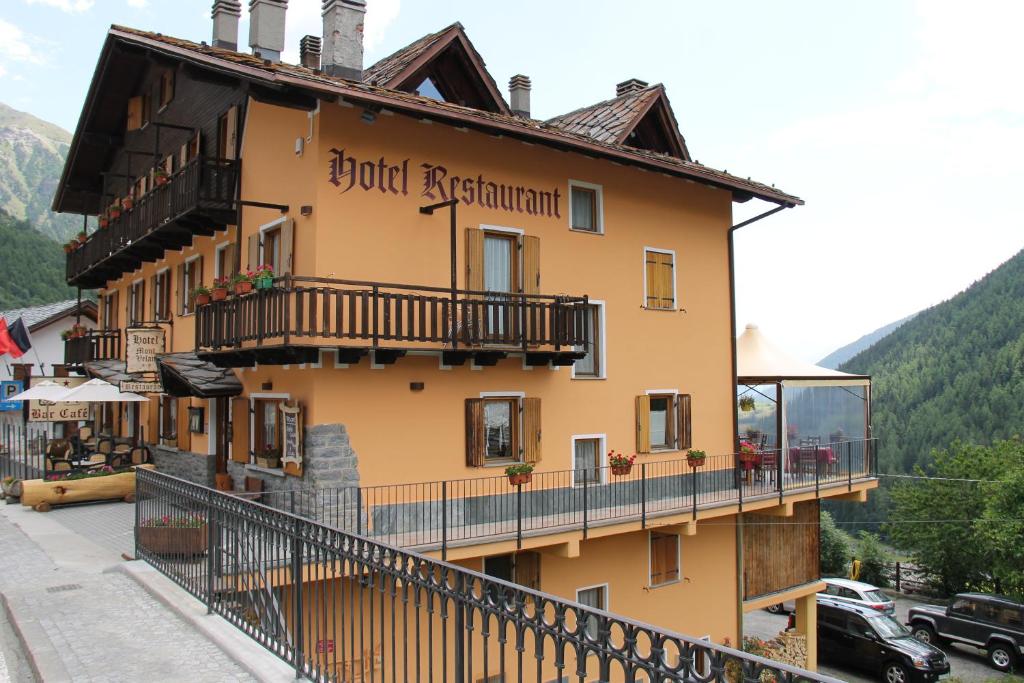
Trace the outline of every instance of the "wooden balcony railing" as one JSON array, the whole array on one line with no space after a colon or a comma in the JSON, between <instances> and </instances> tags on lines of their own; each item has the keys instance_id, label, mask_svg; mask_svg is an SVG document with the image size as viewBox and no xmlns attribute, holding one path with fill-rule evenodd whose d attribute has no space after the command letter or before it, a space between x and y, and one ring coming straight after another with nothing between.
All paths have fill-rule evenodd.
<instances>
[{"instance_id":1,"label":"wooden balcony railing","mask_svg":"<svg viewBox=\"0 0 1024 683\"><path fill-rule=\"evenodd\" d=\"M123 213L106 228L95 231L80 248L67 254L66 277L70 285L85 288L101 287L109 280L136 269L143 261L158 258L168 249L178 249L191 243L194 235L211 235L235 220L236 185L239 175L239 162L198 157L171 176L166 185L158 186L137 201L131 210Z\"/></svg>"},{"instance_id":2,"label":"wooden balcony railing","mask_svg":"<svg viewBox=\"0 0 1024 683\"><path fill-rule=\"evenodd\" d=\"M338 347L340 359L356 360L372 349L376 361L386 363L411 350L441 350L455 364L461 364L470 356L483 365L512 351L523 351L538 364L552 362L567 364L582 356L588 340L587 297L531 295L458 290L453 300L451 289L358 281L287 276L276 280L273 287L199 307L196 317L196 347L202 356L222 355L212 360L228 367L315 361L321 347Z\"/></svg>"},{"instance_id":3,"label":"wooden balcony railing","mask_svg":"<svg viewBox=\"0 0 1024 683\"><path fill-rule=\"evenodd\" d=\"M99 360L117 359L121 357L121 330L96 330L88 330L84 336L67 339L65 343L65 365L80 366L87 362Z\"/></svg>"}]
</instances>

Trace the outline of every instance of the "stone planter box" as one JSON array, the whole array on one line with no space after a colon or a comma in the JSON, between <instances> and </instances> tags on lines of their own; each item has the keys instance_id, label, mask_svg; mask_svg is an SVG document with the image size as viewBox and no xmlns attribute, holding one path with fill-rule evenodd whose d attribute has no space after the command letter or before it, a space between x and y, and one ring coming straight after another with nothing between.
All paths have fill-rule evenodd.
<instances>
[{"instance_id":1,"label":"stone planter box","mask_svg":"<svg viewBox=\"0 0 1024 683\"><path fill-rule=\"evenodd\" d=\"M208 546L208 537L207 526L204 524L198 527L181 528L177 527L139 527L138 532L138 542L140 547L153 554L164 556L191 556L205 554Z\"/></svg>"},{"instance_id":2,"label":"stone planter box","mask_svg":"<svg viewBox=\"0 0 1024 683\"><path fill-rule=\"evenodd\" d=\"M22 481L21 504L35 508L43 504L50 505L104 500L133 499L135 492L135 471L130 471L106 476L72 480L49 481L40 479ZM142 468L152 469L153 465L141 465Z\"/></svg>"}]
</instances>

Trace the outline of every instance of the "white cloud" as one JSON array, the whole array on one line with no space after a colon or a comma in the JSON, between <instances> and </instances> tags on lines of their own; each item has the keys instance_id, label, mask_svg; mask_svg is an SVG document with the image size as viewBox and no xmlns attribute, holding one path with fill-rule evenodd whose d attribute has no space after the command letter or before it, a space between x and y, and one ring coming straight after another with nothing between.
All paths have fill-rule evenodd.
<instances>
[{"instance_id":1,"label":"white cloud","mask_svg":"<svg viewBox=\"0 0 1024 683\"><path fill-rule=\"evenodd\" d=\"M7 70L5 66L2 64L0 64L0 78L2 78L7 75Z\"/></svg>"},{"instance_id":2,"label":"white cloud","mask_svg":"<svg viewBox=\"0 0 1024 683\"><path fill-rule=\"evenodd\" d=\"M55 8L67 13L80 13L90 10L94 5L96 0L25 0L30 5L35 5L37 4Z\"/></svg>"},{"instance_id":3,"label":"white cloud","mask_svg":"<svg viewBox=\"0 0 1024 683\"><path fill-rule=\"evenodd\" d=\"M323 32L320 0L307 0L297 1L293 0L289 5L286 20L286 32L285 49L281 58L287 63L298 63L299 59L298 49L301 38L306 35L322 36ZM393 24L399 13L401 0L370 0L367 4L367 10L364 28L364 50L369 51L376 47L383 39L388 29ZM245 50L248 43L248 23L247 17L240 28L239 37L240 49Z\"/></svg>"},{"instance_id":4,"label":"white cloud","mask_svg":"<svg viewBox=\"0 0 1024 683\"><path fill-rule=\"evenodd\" d=\"M42 59L33 49L30 43L30 39L19 27L0 18L0 66L6 66L4 62L15 62L41 64Z\"/></svg>"},{"instance_id":5,"label":"white cloud","mask_svg":"<svg viewBox=\"0 0 1024 683\"><path fill-rule=\"evenodd\" d=\"M400 9L400 0L373 0L367 4L367 12L364 29L364 49L370 50L378 46L383 39L388 29L398 16Z\"/></svg>"},{"instance_id":6,"label":"white cloud","mask_svg":"<svg viewBox=\"0 0 1024 683\"><path fill-rule=\"evenodd\" d=\"M129 7L140 9L144 8L148 6L148 0L126 0Z\"/></svg>"}]
</instances>

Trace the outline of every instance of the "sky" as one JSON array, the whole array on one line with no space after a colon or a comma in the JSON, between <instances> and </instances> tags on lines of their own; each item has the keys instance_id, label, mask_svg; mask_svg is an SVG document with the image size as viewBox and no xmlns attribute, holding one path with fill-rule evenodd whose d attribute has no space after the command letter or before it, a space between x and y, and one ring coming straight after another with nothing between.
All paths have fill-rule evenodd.
<instances>
[{"instance_id":1,"label":"sky","mask_svg":"<svg viewBox=\"0 0 1024 683\"><path fill-rule=\"evenodd\" d=\"M517 72L531 76L533 117L546 118L613 96L615 84L632 77L664 84L692 156L704 164L771 184L803 198L807 203L737 231L737 323L757 323L768 337L801 358L812 361L874 329L951 297L1024 248L1024 218L1017 212L1024 169L1024 93L1019 72L1024 64L1024 3L1016 1L866 0L856 3L789 1L522 0L506 3L465 0L367 0L366 65L428 33L460 20L501 87ZM210 40L210 0L4 0L0 5L0 101L73 131L108 25L116 23L195 40ZM284 61L296 62L300 36L320 33L319 0L290 0ZM734 207L735 223L769 208L754 201ZM249 34L244 9L239 42Z\"/></svg>"}]
</instances>

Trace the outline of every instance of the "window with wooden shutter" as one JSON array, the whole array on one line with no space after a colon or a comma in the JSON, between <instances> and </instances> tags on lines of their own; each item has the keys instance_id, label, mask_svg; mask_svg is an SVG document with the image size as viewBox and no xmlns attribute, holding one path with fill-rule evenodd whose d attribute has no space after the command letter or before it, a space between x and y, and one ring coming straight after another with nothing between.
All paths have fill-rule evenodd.
<instances>
[{"instance_id":1,"label":"window with wooden shutter","mask_svg":"<svg viewBox=\"0 0 1024 683\"><path fill-rule=\"evenodd\" d=\"M147 424L145 434L145 442L152 444L159 444L161 419L160 402L152 400L145 404L145 408L147 411Z\"/></svg>"},{"instance_id":2,"label":"window with wooden shutter","mask_svg":"<svg viewBox=\"0 0 1024 683\"><path fill-rule=\"evenodd\" d=\"M691 396L687 394L681 394L676 397L677 403L677 425L678 447L681 451L692 448L692 428L691 405Z\"/></svg>"},{"instance_id":3,"label":"window with wooden shutter","mask_svg":"<svg viewBox=\"0 0 1024 683\"><path fill-rule=\"evenodd\" d=\"M678 581L680 577L679 558L679 536L675 534L666 534L651 532L649 538L649 564L650 568L649 585L653 587Z\"/></svg>"},{"instance_id":4,"label":"window with wooden shutter","mask_svg":"<svg viewBox=\"0 0 1024 683\"><path fill-rule=\"evenodd\" d=\"M174 99L175 81L175 72L171 69L167 69L161 73L160 84L160 94L159 105L162 110L166 106Z\"/></svg>"},{"instance_id":5,"label":"window with wooden shutter","mask_svg":"<svg viewBox=\"0 0 1024 683\"><path fill-rule=\"evenodd\" d=\"M179 425L177 411L178 406L176 398L168 395L162 395L159 400L160 410L160 428L159 437L161 442L167 445L176 445Z\"/></svg>"},{"instance_id":6,"label":"window with wooden shutter","mask_svg":"<svg viewBox=\"0 0 1024 683\"><path fill-rule=\"evenodd\" d=\"M674 255L671 253L646 249L645 254L645 307L652 309L675 310Z\"/></svg>"},{"instance_id":7,"label":"window with wooden shutter","mask_svg":"<svg viewBox=\"0 0 1024 683\"><path fill-rule=\"evenodd\" d=\"M522 289L523 293L530 295L540 294L540 240L537 236L524 235L519 239L522 246L522 262L523 274Z\"/></svg>"},{"instance_id":8,"label":"window with wooden shutter","mask_svg":"<svg viewBox=\"0 0 1024 683\"><path fill-rule=\"evenodd\" d=\"M485 459L484 399L466 399L465 404L466 459L467 466L474 467L483 467Z\"/></svg>"},{"instance_id":9,"label":"window with wooden shutter","mask_svg":"<svg viewBox=\"0 0 1024 683\"><path fill-rule=\"evenodd\" d=\"M541 399L537 397L522 398L523 422L523 451L522 460L527 463L536 464L541 458L541 438L542 434L541 425Z\"/></svg>"},{"instance_id":10,"label":"window with wooden shutter","mask_svg":"<svg viewBox=\"0 0 1024 683\"><path fill-rule=\"evenodd\" d=\"M635 402L636 406L636 449L638 453L648 453L651 451L650 434L650 396L646 395L636 396Z\"/></svg>"},{"instance_id":11,"label":"window with wooden shutter","mask_svg":"<svg viewBox=\"0 0 1024 683\"><path fill-rule=\"evenodd\" d=\"M234 274L234 251L235 247L234 243L229 243L219 248L216 254L216 268L215 277L221 277Z\"/></svg>"},{"instance_id":12,"label":"window with wooden shutter","mask_svg":"<svg viewBox=\"0 0 1024 683\"><path fill-rule=\"evenodd\" d=\"M189 411L190 399L171 399L179 401L177 412L177 443L179 450L187 451L191 449L191 432L189 426Z\"/></svg>"},{"instance_id":13,"label":"window with wooden shutter","mask_svg":"<svg viewBox=\"0 0 1024 683\"><path fill-rule=\"evenodd\" d=\"M478 229L466 228L466 289L473 291L484 291L484 232Z\"/></svg>"},{"instance_id":14,"label":"window with wooden shutter","mask_svg":"<svg viewBox=\"0 0 1024 683\"><path fill-rule=\"evenodd\" d=\"M279 238L280 242L279 255L279 263L275 264L275 274L289 274L293 273L294 266L293 262L294 244L294 221L291 219L286 219L280 226Z\"/></svg>"},{"instance_id":15,"label":"window with wooden shutter","mask_svg":"<svg viewBox=\"0 0 1024 683\"><path fill-rule=\"evenodd\" d=\"M232 461L240 463L250 463L250 404L249 399L240 397L231 398L231 428L232 432L231 451Z\"/></svg>"},{"instance_id":16,"label":"window with wooden shutter","mask_svg":"<svg viewBox=\"0 0 1024 683\"><path fill-rule=\"evenodd\" d=\"M187 310L186 304L186 300L191 293L185 291L186 280L185 275L185 264L179 264L176 269L176 292L177 310L179 315L185 314Z\"/></svg>"},{"instance_id":17,"label":"window with wooden shutter","mask_svg":"<svg viewBox=\"0 0 1024 683\"><path fill-rule=\"evenodd\" d=\"M220 117L218 128L218 158L223 159L229 159L234 160L237 156L237 138L238 116L238 106L233 106Z\"/></svg>"},{"instance_id":18,"label":"window with wooden shutter","mask_svg":"<svg viewBox=\"0 0 1024 683\"><path fill-rule=\"evenodd\" d=\"M249 236L247 242L247 270L254 271L261 265L260 258L261 250L260 248L261 236L258 232Z\"/></svg>"},{"instance_id":19,"label":"window with wooden shutter","mask_svg":"<svg viewBox=\"0 0 1024 683\"><path fill-rule=\"evenodd\" d=\"M515 564L514 571L514 582L524 587L536 590L541 590L541 557L538 552L530 551L523 551L516 554L514 560Z\"/></svg>"},{"instance_id":20,"label":"window with wooden shutter","mask_svg":"<svg viewBox=\"0 0 1024 683\"><path fill-rule=\"evenodd\" d=\"M140 129L143 124L143 96L139 96L131 97L128 102L126 126L126 131L132 131Z\"/></svg>"},{"instance_id":21,"label":"window with wooden shutter","mask_svg":"<svg viewBox=\"0 0 1024 683\"><path fill-rule=\"evenodd\" d=\"M157 276L155 275L150 277L149 285L150 305L150 309L153 314L153 320L159 320L159 313L157 285Z\"/></svg>"}]
</instances>

